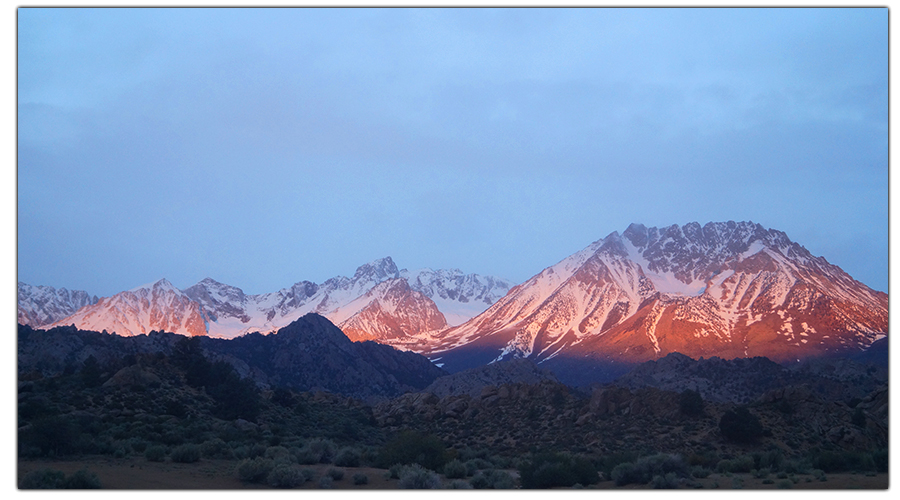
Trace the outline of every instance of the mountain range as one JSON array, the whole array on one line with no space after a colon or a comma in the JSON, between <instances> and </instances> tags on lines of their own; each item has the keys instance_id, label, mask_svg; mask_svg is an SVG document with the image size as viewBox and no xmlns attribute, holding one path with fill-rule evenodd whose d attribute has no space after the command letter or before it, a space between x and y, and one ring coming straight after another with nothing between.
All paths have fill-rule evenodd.
<instances>
[{"instance_id":1,"label":"mountain range","mask_svg":"<svg viewBox=\"0 0 900 500\"><path fill-rule=\"evenodd\" d=\"M448 270L400 271L389 256L359 267L351 278L338 276L319 285L305 280L274 293L247 295L238 288L207 279L181 291L164 280L95 301L83 292L54 293L52 289L19 284L19 318L37 329L74 324L76 328L133 335L159 330L198 336L233 338L252 332L271 333L311 312L320 314L339 327L352 340L372 340L421 353L451 373L501 360L527 358L552 371L565 383L609 378L637 364L678 352L693 358L717 356L725 359L764 356L777 362L859 353L888 335L888 295L869 288L823 258L815 256L781 232L753 222L726 222L655 228L632 223L622 234L615 231L515 286L503 279Z\"/></svg>"},{"instance_id":2,"label":"mountain range","mask_svg":"<svg viewBox=\"0 0 900 500\"><path fill-rule=\"evenodd\" d=\"M339 276L320 284L303 281L276 292L256 295L245 294L241 289L208 278L181 291L165 279L93 301L74 302L72 298L86 296L86 292L66 293L55 292L49 287L34 287L19 283L19 322L38 328L74 325L79 329L114 332L120 335L137 335L156 330L162 330L185 335L233 338L252 332L272 333L311 312L323 315L344 330L352 340L375 340L385 343L402 345L411 337L438 331L461 323L482 311L508 291L512 284L501 278L463 273L459 270L399 270L391 258L386 257L359 267L351 278ZM34 291L50 298L38 301L33 295ZM42 304L42 309L34 310L33 304Z\"/></svg>"}]
</instances>

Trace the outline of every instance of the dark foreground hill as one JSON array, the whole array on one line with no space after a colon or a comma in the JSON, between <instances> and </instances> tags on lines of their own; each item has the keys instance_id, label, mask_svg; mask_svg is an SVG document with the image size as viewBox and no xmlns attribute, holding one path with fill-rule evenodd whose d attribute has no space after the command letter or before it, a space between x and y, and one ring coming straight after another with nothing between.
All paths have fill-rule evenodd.
<instances>
[{"instance_id":1,"label":"dark foreground hill","mask_svg":"<svg viewBox=\"0 0 900 500\"><path fill-rule=\"evenodd\" d=\"M372 342L351 342L341 331L325 318L315 314L308 314L272 335L251 334L235 339L195 338L204 354L212 361L222 360L230 364L242 378L249 378L262 387L285 387L300 391L321 390L364 399L393 397L412 390L420 390L445 373L422 356ZM43 331L20 325L18 339L18 371L20 375L36 372L46 376L81 370L86 360L91 357L103 368L114 371L129 365L128 358L148 354L171 355L184 336L163 332L127 337L63 327Z\"/></svg>"}]
</instances>

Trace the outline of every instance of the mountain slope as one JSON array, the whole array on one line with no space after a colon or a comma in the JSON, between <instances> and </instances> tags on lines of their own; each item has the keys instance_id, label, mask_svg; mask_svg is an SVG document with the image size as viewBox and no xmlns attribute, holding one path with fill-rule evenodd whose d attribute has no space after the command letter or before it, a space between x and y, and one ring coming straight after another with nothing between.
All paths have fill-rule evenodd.
<instances>
[{"instance_id":1,"label":"mountain slope","mask_svg":"<svg viewBox=\"0 0 900 500\"><path fill-rule=\"evenodd\" d=\"M123 335L137 335L159 330L191 336L206 335L206 323L199 305L165 279L102 299L91 305L84 307L72 315L46 326L48 329L58 326L75 325L78 329L99 331L105 330Z\"/></svg>"},{"instance_id":2,"label":"mountain slope","mask_svg":"<svg viewBox=\"0 0 900 500\"><path fill-rule=\"evenodd\" d=\"M62 319L73 314L81 308L95 303L99 300L97 296L92 296L85 291L77 290L70 291L64 288L55 289L49 286L34 286L21 282L17 282L17 319L19 324L41 327Z\"/></svg>"},{"instance_id":3,"label":"mountain slope","mask_svg":"<svg viewBox=\"0 0 900 500\"><path fill-rule=\"evenodd\" d=\"M821 257L815 257L784 234L747 221L650 228L633 223L621 236L616 231L519 285L483 313L457 328L447 330L429 350L431 357L440 357L450 371L468 368L463 358L484 360L525 357L548 362L548 367L571 361L601 360L616 363L634 364L678 352L691 356L751 357L764 356L777 361L862 350L887 334L887 295L864 286Z\"/></svg>"}]
</instances>

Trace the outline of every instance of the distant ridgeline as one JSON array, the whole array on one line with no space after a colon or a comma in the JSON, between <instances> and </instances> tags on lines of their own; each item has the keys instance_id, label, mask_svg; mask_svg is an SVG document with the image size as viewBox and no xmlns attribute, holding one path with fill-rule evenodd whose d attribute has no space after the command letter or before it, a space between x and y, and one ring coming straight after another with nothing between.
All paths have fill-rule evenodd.
<instances>
[{"instance_id":1,"label":"distant ridgeline","mask_svg":"<svg viewBox=\"0 0 900 500\"><path fill-rule=\"evenodd\" d=\"M422 356L372 342L352 342L328 320L315 314L308 314L280 330L274 335L251 334L231 340L202 337L194 337L206 357L212 361L227 361L241 377L253 379L260 386L284 387L302 391L322 390L364 399L391 397L410 391L421 390L446 373ZM57 327L43 332L20 324L18 339L18 372L20 376L36 372L46 376L81 370L86 360L91 357L102 366L112 370L124 367L139 355L148 354L171 355L187 337L171 333L159 332L129 337L79 330L72 327Z\"/></svg>"}]
</instances>

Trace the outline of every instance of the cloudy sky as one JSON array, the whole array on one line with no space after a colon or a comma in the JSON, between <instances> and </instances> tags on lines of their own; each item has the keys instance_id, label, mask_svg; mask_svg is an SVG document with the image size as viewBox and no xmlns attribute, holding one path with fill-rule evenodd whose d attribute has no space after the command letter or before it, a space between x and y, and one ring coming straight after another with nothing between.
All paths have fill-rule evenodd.
<instances>
[{"instance_id":1,"label":"cloudy sky","mask_svg":"<svg viewBox=\"0 0 900 500\"><path fill-rule=\"evenodd\" d=\"M888 290L888 11L884 9L524 9L337 9L18 9L17 98L18 279L30 284L81 289L103 297L165 277L182 289L208 276L255 294L274 291L301 280L320 282L380 257L391 256L400 268L453 268L521 281L633 221L650 226L747 219L778 230L877 290Z\"/></svg>"}]
</instances>

